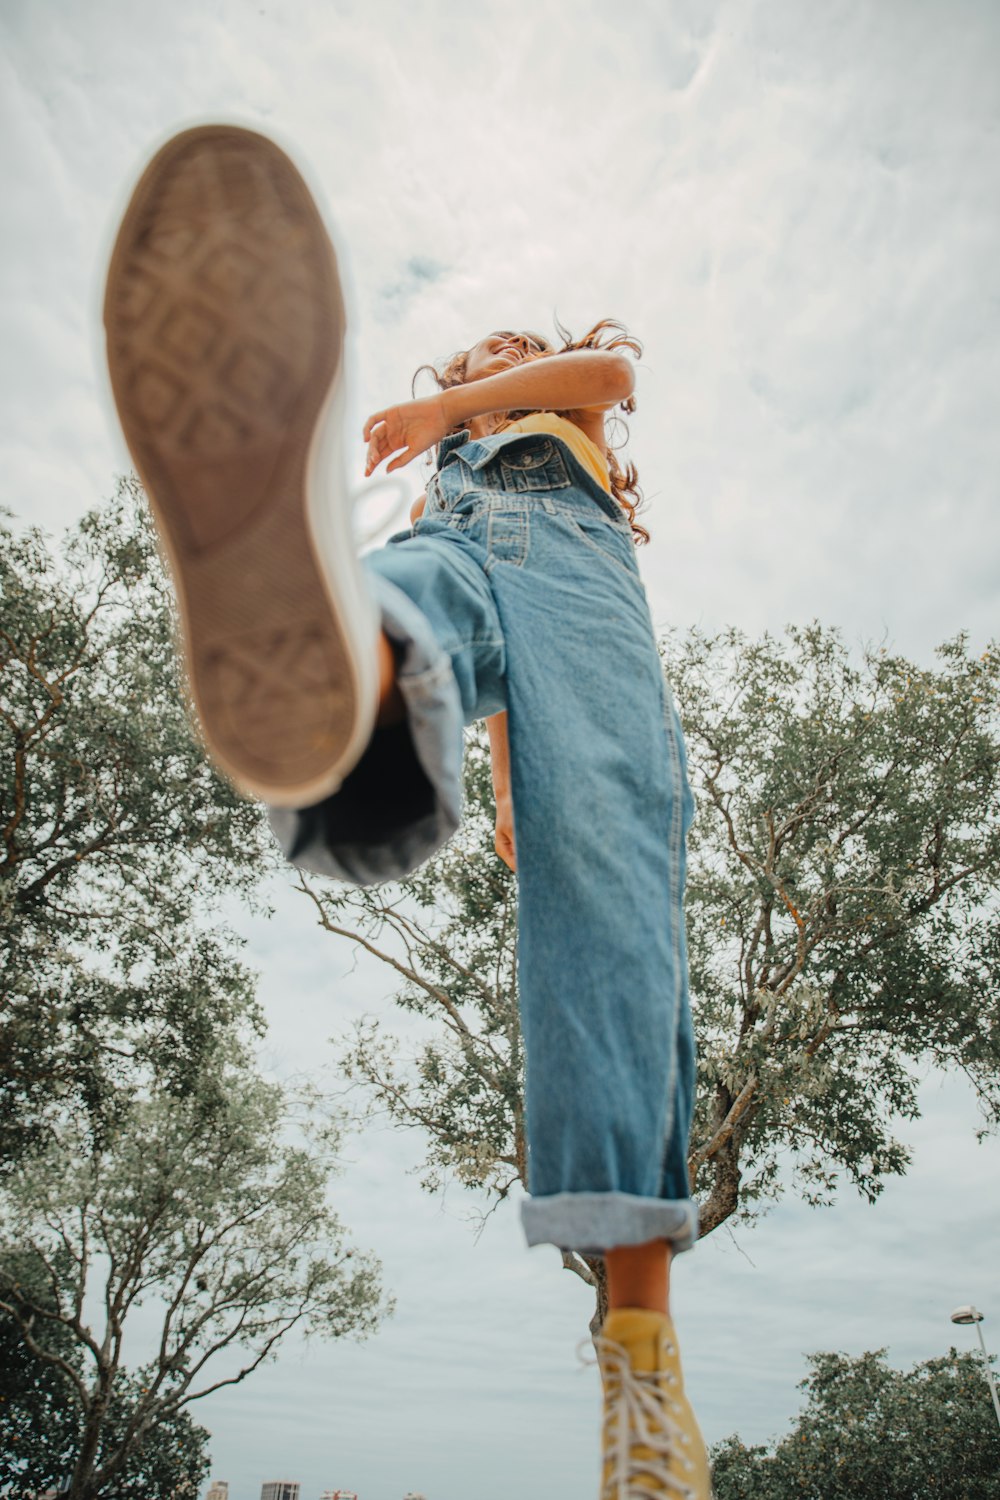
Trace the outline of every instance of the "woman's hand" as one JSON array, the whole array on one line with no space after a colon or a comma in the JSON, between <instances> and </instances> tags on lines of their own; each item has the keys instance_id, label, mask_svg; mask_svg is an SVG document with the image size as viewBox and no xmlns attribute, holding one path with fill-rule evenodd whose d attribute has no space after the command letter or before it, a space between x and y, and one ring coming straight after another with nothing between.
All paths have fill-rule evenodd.
<instances>
[{"instance_id":1,"label":"woman's hand","mask_svg":"<svg viewBox=\"0 0 1000 1500\"><path fill-rule=\"evenodd\" d=\"M512 800L511 795L497 797L495 844L496 853L512 871L516 871L516 853L514 839Z\"/></svg>"},{"instance_id":2,"label":"woman's hand","mask_svg":"<svg viewBox=\"0 0 1000 1500\"><path fill-rule=\"evenodd\" d=\"M446 416L442 395L434 395L385 409L370 416L364 427L363 437L369 443L365 473L368 478L383 460L392 458L385 472L391 472L407 464L438 443L451 429L454 423Z\"/></svg>"},{"instance_id":3,"label":"woman's hand","mask_svg":"<svg viewBox=\"0 0 1000 1500\"><path fill-rule=\"evenodd\" d=\"M496 808L496 825L495 848L498 855L512 870L516 870L516 856L514 839L513 806L507 710L503 710L486 718L490 747L493 788Z\"/></svg>"}]
</instances>

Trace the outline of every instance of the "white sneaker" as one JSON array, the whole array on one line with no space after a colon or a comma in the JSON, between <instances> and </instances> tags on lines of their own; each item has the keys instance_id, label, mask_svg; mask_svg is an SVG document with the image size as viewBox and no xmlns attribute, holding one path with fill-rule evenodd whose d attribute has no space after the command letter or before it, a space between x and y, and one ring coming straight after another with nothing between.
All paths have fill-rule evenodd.
<instances>
[{"instance_id":1,"label":"white sneaker","mask_svg":"<svg viewBox=\"0 0 1000 1500\"><path fill-rule=\"evenodd\" d=\"M309 189L288 156L266 137L233 125L205 125L176 134L153 157L130 198L111 257L103 311L111 385L128 447L144 485L175 582L190 690L211 756L240 789L277 806L304 807L337 790L370 741L378 705L378 615L357 560L343 455L345 305L332 242Z\"/></svg>"}]
</instances>

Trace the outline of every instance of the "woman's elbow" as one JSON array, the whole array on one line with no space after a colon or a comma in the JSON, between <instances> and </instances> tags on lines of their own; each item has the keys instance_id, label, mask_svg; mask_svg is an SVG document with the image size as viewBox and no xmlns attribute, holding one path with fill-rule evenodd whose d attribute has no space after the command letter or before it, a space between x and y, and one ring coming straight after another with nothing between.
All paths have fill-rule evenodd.
<instances>
[{"instance_id":1,"label":"woman's elbow","mask_svg":"<svg viewBox=\"0 0 1000 1500\"><path fill-rule=\"evenodd\" d=\"M607 394L609 399L616 403L627 400L633 393L635 385L634 367L632 361L625 355L612 350L605 353L607 364Z\"/></svg>"}]
</instances>

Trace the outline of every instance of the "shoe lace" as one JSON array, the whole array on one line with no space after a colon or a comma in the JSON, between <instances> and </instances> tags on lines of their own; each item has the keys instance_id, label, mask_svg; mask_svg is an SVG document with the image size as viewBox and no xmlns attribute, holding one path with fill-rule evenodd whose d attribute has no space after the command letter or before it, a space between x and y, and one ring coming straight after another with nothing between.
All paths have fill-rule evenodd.
<instances>
[{"instance_id":1,"label":"shoe lace","mask_svg":"<svg viewBox=\"0 0 1000 1500\"><path fill-rule=\"evenodd\" d=\"M601 1366L607 1386L614 1392L606 1397L604 1424L604 1455L610 1467L602 1500L661 1500L666 1491L672 1491L685 1500L697 1500L695 1490L671 1471L671 1464L678 1456L678 1447L687 1441L685 1432L664 1408L663 1392L658 1383L662 1379L673 1385L678 1377L668 1372L634 1372L626 1350L618 1343L599 1335L592 1340L580 1340L576 1353L582 1367ZM635 1457L634 1448L642 1445L650 1451L650 1457ZM590 1344L597 1352L597 1358L587 1358L583 1352Z\"/></svg>"}]
</instances>

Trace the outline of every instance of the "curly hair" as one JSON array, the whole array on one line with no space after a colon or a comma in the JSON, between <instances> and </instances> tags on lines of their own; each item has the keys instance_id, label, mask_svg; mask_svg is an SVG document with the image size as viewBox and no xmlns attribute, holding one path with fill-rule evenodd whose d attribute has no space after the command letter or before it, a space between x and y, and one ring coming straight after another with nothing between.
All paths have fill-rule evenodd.
<instances>
[{"instance_id":1,"label":"curly hair","mask_svg":"<svg viewBox=\"0 0 1000 1500\"><path fill-rule=\"evenodd\" d=\"M535 359L582 349L627 349L640 359L643 347L619 321L606 318L597 323L581 339L575 339L557 318L554 325L563 344L558 348L547 339L535 333L524 331L524 336L535 342L539 352L528 357ZM613 419L625 428L625 438L613 447L609 445L607 456L612 495L628 515L635 545L649 543L651 533L634 518L644 502L635 466L629 462L623 469L615 451L627 442L627 428L617 413ZM417 377L425 371L430 373L441 390L464 384L469 350L461 350L450 356L440 368L427 364L420 366L413 376L411 391L415 392ZM529 414L527 410L506 412L497 430ZM630 395L618 406L618 411L629 415L636 410L635 397Z\"/></svg>"}]
</instances>

